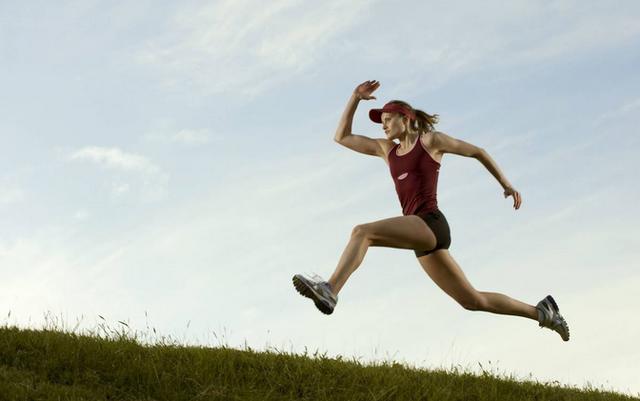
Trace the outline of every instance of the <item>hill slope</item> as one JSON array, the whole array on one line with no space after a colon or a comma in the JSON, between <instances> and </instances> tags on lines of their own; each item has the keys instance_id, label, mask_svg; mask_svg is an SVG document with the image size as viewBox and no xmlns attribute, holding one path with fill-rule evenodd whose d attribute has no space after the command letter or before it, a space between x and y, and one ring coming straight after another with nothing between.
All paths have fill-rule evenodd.
<instances>
[{"instance_id":1,"label":"hill slope","mask_svg":"<svg viewBox=\"0 0 640 401\"><path fill-rule=\"evenodd\" d=\"M167 400L350 400L444 400L501 400L535 401L552 400L601 401L633 400L637 398L590 389L582 390L530 382L521 383L488 374L477 376L467 373L411 369L399 364L362 365L358 362L327 358L321 355L316 357L228 348L185 347L172 344L145 346L126 336L107 338L48 330L37 331L0 326L0 400Z\"/></svg>"}]
</instances>

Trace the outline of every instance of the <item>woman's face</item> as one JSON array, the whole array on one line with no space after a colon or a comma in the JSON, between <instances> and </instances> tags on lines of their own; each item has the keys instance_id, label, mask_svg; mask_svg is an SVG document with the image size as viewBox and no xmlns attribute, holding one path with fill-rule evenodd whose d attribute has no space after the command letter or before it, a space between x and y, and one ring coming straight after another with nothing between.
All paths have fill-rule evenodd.
<instances>
[{"instance_id":1,"label":"woman's face","mask_svg":"<svg viewBox=\"0 0 640 401\"><path fill-rule=\"evenodd\" d=\"M386 133L387 139L391 140L399 138L408 130L407 123L408 122L404 120L408 120L404 115L397 113L385 113L387 112L381 114L382 125L383 129Z\"/></svg>"}]
</instances>

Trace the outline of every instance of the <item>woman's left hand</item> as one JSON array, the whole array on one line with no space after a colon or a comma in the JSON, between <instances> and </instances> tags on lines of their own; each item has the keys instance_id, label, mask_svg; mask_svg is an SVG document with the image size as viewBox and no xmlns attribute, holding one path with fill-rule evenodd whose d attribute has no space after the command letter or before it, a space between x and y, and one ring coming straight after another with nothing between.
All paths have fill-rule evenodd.
<instances>
[{"instance_id":1,"label":"woman's left hand","mask_svg":"<svg viewBox=\"0 0 640 401\"><path fill-rule=\"evenodd\" d=\"M504 194L505 199L509 196L513 196L514 200L514 208L517 210L521 206L522 200L520 193L513 188L509 187L505 189Z\"/></svg>"}]
</instances>

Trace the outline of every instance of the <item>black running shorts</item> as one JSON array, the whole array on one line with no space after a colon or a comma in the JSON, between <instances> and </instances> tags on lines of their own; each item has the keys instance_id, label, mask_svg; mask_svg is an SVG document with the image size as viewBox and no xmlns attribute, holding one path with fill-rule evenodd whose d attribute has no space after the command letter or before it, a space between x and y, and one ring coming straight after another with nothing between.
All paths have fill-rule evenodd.
<instances>
[{"instance_id":1,"label":"black running shorts","mask_svg":"<svg viewBox=\"0 0 640 401\"><path fill-rule=\"evenodd\" d=\"M434 210L436 211L417 213L416 215L423 219L433 232L436 238L436 245L434 249L428 250L414 250L416 257L427 255L439 249L448 249L451 243L450 229L447 220L440 210Z\"/></svg>"}]
</instances>

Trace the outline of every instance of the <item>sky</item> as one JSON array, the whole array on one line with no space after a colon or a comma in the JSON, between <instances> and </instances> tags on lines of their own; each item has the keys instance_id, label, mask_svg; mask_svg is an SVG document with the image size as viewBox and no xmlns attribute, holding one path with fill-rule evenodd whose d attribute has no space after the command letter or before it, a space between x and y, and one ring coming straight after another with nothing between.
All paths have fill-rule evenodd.
<instances>
[{"instance_id":1,"label":"sky","mask_svg":"<svg viewBox=\"0 0 640 401\"><path fill-rule=\"evenodd\" d=\"M640 3L583 1L349 1L252 0L160 2L44 1L0 0L0 314L6 324L39 328L55 320L78 330L91 330L102 324L152 335L172 337L184 344L323 353L369 363L394 360L412 367L483 369L520 378L640 394L637 367L640 362L640 294L639 190L637 185L640 113ZM368 119L368 110L397 98L440 118L436 129L486 149L522 196L523 206L516 212L493 176L477 160L449 154L443 157L437 200L451 227L451 253L476 289L504 293L532 305L552 293L572 330L569 343L530 319L466 311L429 280L410 249L369 248L363 262L342 289L334 314L324 315L295 291L290 278L299 272L331 276L354 226L403 214L384 160L354 152L332 141L338 122L354 88L365 80L380 80L375 100L361 101L353 119L353 133L383 138L382 128Z\"/></svg>"}]
</instances>

